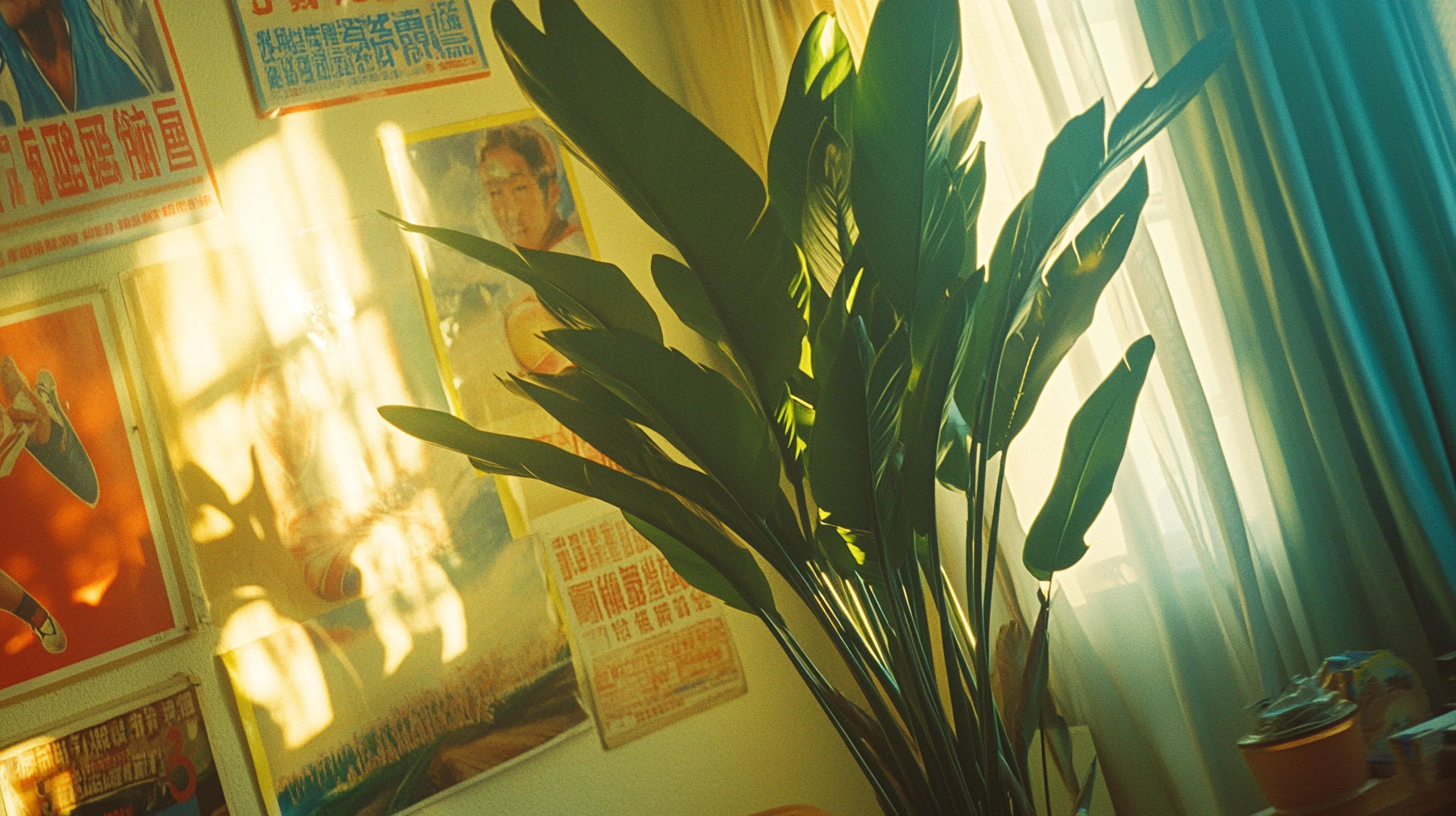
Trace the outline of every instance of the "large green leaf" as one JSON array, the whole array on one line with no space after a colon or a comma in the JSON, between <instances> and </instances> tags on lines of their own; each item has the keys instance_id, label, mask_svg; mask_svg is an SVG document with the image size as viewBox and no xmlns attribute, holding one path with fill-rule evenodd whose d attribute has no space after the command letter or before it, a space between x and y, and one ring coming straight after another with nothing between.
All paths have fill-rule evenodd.
<instances>
[{"instance_id":1,"label":"large green leaf","mask_svg":"<svg viewBox=\"0 0 1456 816\"><path fill-rule=\"evenodd\" d=\"M675 496L637 478L541 442L480 431L448 413L405 406L385 406L378 409L382 417L405 432L429 442L467 455L475 466L487 472L536 479L610 503L679 541L718 574L706 584L693 584L699 589L713 595L726 583L733 591L727 595L714 595L735 608L755 614L775 609L772 592L753 555L726 535L724 531L692 511ZM700 569L695 575L700 581L703 573Z\"/></svg>"},{"instance_id":2,"label":"large green leaf","mask_svg":"<svg viewBox=\"0 0 1456 816\"><path fill-rule=\"evenodd\" d=\"M544 335L548 343L643 414L651 427L721 484L751 512L765 516L779 491L779 459L768 428L747 398L723 375L697 364L679 352L632 333L613 333L596 330L553 330Z\"/></svg>"},{"instance_id":3,"label":"large green leaf","mask_svg":"<svg viewBox=\"0 0 1456 816\"><path fill-rule=\"evenodd\" d=\"M882 0L876 10L857 78L853 120L854 164L851 192L862 241L867 245L868 259L898 315L907 320L916 313L916 304L932 300L935 292L946 289L944 253L954 254L954 265L957 270L962 257L941 239L964 239L926 228L939 218L927 203L943 201L949 191L941 188L952 134L954 98L961 65L959 7L955 0Z\"/></svg>"},{"instance_id":4,"label":"large green leaf","mask_svg":"<svg viewBox=\"0 0 1456 816\"><path fill-rule=\"evenodd\" d=\"M655 284L665 300L684 324L731 356L732 352L727 329L698 277L686 266L675 259L661 255L652 255L651 270Z\"/></svg>"},{"instance_id":5,"label":"large green leaf","mask_svg":"<svg viewBox=\"0 0 1456 816\"><path fill-rule=\"evenodd\" d=\"M621 468L674 493L708 513L732 530L778 569L788 568L790 560L811 557L811 550L795 523L778 524L778 519L793 517L785 496L776 497L775 511L767 518L774 537L765 537L762 523L750 516L721 484L703 472L673 460L637 425L649 425L649 421L613 392L576 367L555 375L532 375L526 379L512 378L521 392Z\"/></svg>"},{"instance_id":6,"label":"large green leaf","mask_svg":"<svg viewBox=\"0 0 1456 816\"><path fill-rule=\"evenodd\" d=\"M721 600L730 607L749 612L756 612L753 604L741 594L728 577L679 539L638 517L624 512L625 519L662 553L673 569L691 585Z\"/></svg>"},{"instance_id":7,"label":"large green leaf","mask_svg":"<svg viewBox=\"0 0 1456 816\"><path fill-rule=\"evenodd\" d=\"M767 164L770 200L781 221L785 234L802 245L800 231L805 204L806 172L810 165L810 151L825 121L833 128L836 94L853 92L852 61L846 36L832 16L820 12L804 34L790 69L786 91L770 140Z\"/></svg>"},{"instance_id":8,"label":"large green leaf","mask_svg":"<svg viewBox=\"0 0 1456 816\"><path fill-rule=\"evenodd\" d=\"M833 292L858 237L858 227L855 222L849 192L851 154L843 139L827 119L822 125L809 153L801 230L801 242L808 266L815 279L826 292Z\"/></svg>"},{"instance_id":9,"label":"large green leaf","mask_svg":"<svg viewBox=\"0 0 1456 816\"><path fill-rule=\"evenodd\" d=\"M538 273L513 249L481 237L451 229L412 224L389 214L380 212L403 230L424 235L489 266L514 277L532 287L542 304L567 326L608 328L601 315L596 315L588 304L579 301L570 293L561 289L552 281Z\"/></svg>"},{"instance_id":10,"label":"large green leaf","mask_svg":"<svg viewBox=\"0 0 1456 816\"><path fill-rule=\"evenodd\" d=\"M531 287L545 306L566 324L581 327L624 329L661 341L661 328L655 312L623 272L614 265L575 255L507 247L484 238L455 230L416 225L385 214L402 229L429 237L516 278Z\"/></svg>"},{"instance_id":11,"label":"large green leaf","mask_svg":"<svg viewBox=\"0 0 1456 816\"><path fill-rule=\"evenodd\" d=\"M821 321L812 343L811 352L812 367L817 381L826 376L833 362L851 316L853 299L858 294L857 288L864 275L862 270L847 267L836 282L824 317Z\"/></svg>"},{"instance_id":12,"label":"large green leaf","mask_svg":"<svg viewBox=\"0 0 1456 816\"><path fill-rule=\"evenodd\" d=\"M967 156L971 141L978 126L982 111L982 103L979 95L967 98L956 104L953 114L951 140L948 148L947 159L952 165L959 165Z\"/></svg>"},{"instance_id":13,"label":"large green leaf","mask_svg":"<svg viewBox=\"0 0 1456 816\"><path fill-rule=\"evenodd\" d=\"M904 499L907 517L916 531L928 535L935 530L935 474L939 459L939 442L949 396L954 366L962 336L970 315L970 302L979 288L980 281L958 282L939 321L937 340L924 364L912 375L909 392L904 401L901 437L905 443L905 462L903 472L905 488Z\"/></svg>"},{"instance_id":14,"label":"large green leaf","mask_svg":"<svg viewBox=\"0 0 1456 816\"><path fill-rule=\"evenodd\" d=\"M851 319L838 351L822 382L820 404L816 406L814 432L808 448L806 470L815 502L828 523L841 528L870 533L877 532L870 441L869 410L866 395L866 382L874 358L861 317Z\"/></svg>"},{"instance_id":15,"label":"large green leaf","mask_svg":"<svg viewBox=\"0 0 1456 816\"><path fill-rule=\"evenodd\" d=\"M922 260L917 287L917 298L914 315L910 325L914 360L918 366L930 354L938 335L939 320L950 293L967 267L965 205L955 190L957 171L947 162L936 169L927 169L927 191L923 209L925 221L922 238Z\"/></svg>"},{"instance_id":16,"label":"large green leaf","mask_svg":"<svg viewBox=\"0 0 1456 816\"><path fill-rule=\"evenodd\" d=\"M966 230L964 245L964 257L960 277L968 279L975 274L979 263L977 223L984 198L986 178L985 143L978 143L954 179L954 190L956 197L963 207Z\"/></svg>"},{"instance_id":17,"label":"large green leaf","mask_svg":"<svg viewBox=\"0 0 1456 816\"><path fill-rule=\"evenodd\" d=\"M1001 362L990 436L991 450L1000 452L1027 425L1041 392L1060 362L1091 323L1100 294L1124 260L1149 192L1146 165L1140 163L1122 189L1086 226L1031 289L1014 317Z\"/></svg>"},{"instance_id":18,"label":"large green leaf","mask_svg":"<svg viewBox=\"0 0 1456 816\"><path fill-rule=\"evenodd\" d=\"M1011 305L1013 269L1012 255L1016 244L1027 228L1031 194L1026 194L1012 211L1000 231L987 268L987 279L981 287L973 306L970 322L963 336L955 367L953 390L954 398L979 441L984 431L978 419L982 401L982 393L989 381L992 351L1002 337L1002 320L1009 316Z\"/></svg>"},{"instance_id":19,"label":"large green leaf","mask_svg":"<svg viewBox=\"0 0 1456 816\"><path fill-rule=\"evenodd\" d=\"M1109 497L1126 445L1137 400L1155 349L1150 334L1132 343L1121 362L1114 368L1078 411L1070 423L1059 467L1048 497L1028 530L1023 551L1023 564L1038 580L1049 580L1053 572L1075 565L1088 549L1083 537Z\"/></svg>"},{"instance_id":20,"label":"large green leaf","mask_svg":"<svg viewBox=\"0 0 1456 816\"><path fill-rule=\"evenodd\" d=\"M522 247L517 250L539 277L552 283L557 288L588 308L603 328L628 330L657 341L662 342L662 331L656 314L645 298L617 266L590 258L564 253L534 250Z\"/></svg>"},{"instance_id":21,"label":"large green leaf","mask_svg":"<svg viewBox=\"0 0 1456 816\"><path fill-rule=\"evenodd\" d=\"M1202 88L1205 82L1233 51L1233 36L1227 27L1213 31L1198 42L1157 82L1148 81L1126 101L1110 125L1108 135L1108 165L1115 165L1123 161L1165 127Z\"/></svg>"},{"instance_id":22,"label":"large green leaf","mask_svg":"<svg viewBox=\"0 0 1456 816\"><path fill-rule=\"evenodd\" d=\"M1100 99L1085 111L1069 120L1047 146L1031 196L1025 240L1013 248L1014 281L1023 286L1038 269L1043 259L1053 248L1104 172L1104 104Z\"/></svg>"},{"instance_id":23,"label":"large green leaf","mask_svg":"<svg viewBox=\"0 0 1456 816\"><path fill-rule=\"evenodd\" d=\"M1155 135L1187 104L1232 50L1232 39L1227 29L1219 29L1194 46L1156 85L1146 85L1132 96L1112 122L1104 142L1105 109L1101 100L1065 124L1048 148L1033 192L1032 221L1027 242L1017 257L1019 274L1024 281L1042 269L1050 252L1056 248L1074 216L1102 179L1126 160Z\"/></svg>"},{"instance_id":24,"label":"large green leaf","mask_svg":"<svg viewBox=\"0 0 1456 816\"><path fill-rule=\"evenodd\" d=\"M741 513L727 491L707 474L671 459L635 422L637 410L581 370L574 368L557 375L533 375L528 378L512 378L523 394L613 462L633 474L674 492L698 504L731 527Z\"/></svg>"},{"instance_id":25,"label":"large green leaf","mask_svg":"<svg viewBox=\"0 0 1456 816\"><path fill-rule=\"evenodd\" d=\"M938 440L936 478L944 487L963 494L967 494L970 474L968 441L970 430L953 398L947 406L946 417Z\"/></svg>"},{"instance_id":26,"label":"large green leaf","mask_svg":"<svg viewBox=\"0 0 1456 816\"><path fill-rule=\"evenodd\" d=\"M902 409L911 372L910 346L908 333L903 322L891 335L889 339L876 354L866 380L866 402L868 411L871 464L877 493L890 473L899 473L897 453L903 450L900 437L903 414Z\"/></svg>"},{"instance_id":27,"label":"large green leaf","mask_svg":"<svg viewBox=\"0 0 1456 816\"><path fill-rule=\"evenodd\" d=\"M790 294L800 266L797 250L785 237L777 218L766 217L767 196L761 179L727 144L644 77L570 0L544 0L540 5L544 31L538 30L512 2L505 0L492 5L492 25L508 66L523 91L577 154L592 166L649 225L674 244L701 284L761 398L772 401L798 364L805 323Z\"/></svg>"}]
</instances>

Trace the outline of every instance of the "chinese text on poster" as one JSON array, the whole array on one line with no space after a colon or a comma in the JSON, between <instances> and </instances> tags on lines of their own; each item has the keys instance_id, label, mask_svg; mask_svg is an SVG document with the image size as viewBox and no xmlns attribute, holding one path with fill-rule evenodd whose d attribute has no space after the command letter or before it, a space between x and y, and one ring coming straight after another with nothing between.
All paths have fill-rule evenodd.
<instances>
[{"instance_id":1,"label":"chinese text on poster","mask_svg":"<svg viewBox=\"0 0 1456 816\"><path fill-rule=\"evenodd\" d=\"M265 116L488 76L487 66L468 0L234 0L260 108Z\"/></svg>"},{"instance_id":2,"label":"chinese text on poster","mask_svg":"<svg viewBox=\"0 0 1456 816\"><path fill-rule=\"evenodd\" d=\"M182 816L224 816L228 813L194 688L189 687L61 736L43 736L10 748L0 759L0 793L7 816L69 816L74 813L146 816L168 812Z\"/></svg>"},{"instance_id":3,"label":"chinese text on poster","mask_svg":"<svg viewBox=\"0 0 1456 816\"><path fill-rule=\"evenodd\" d=\"M660 553L615 511L581 523L569 523L567 516L579 517L597 505L587 504L564 510L541 522L541 536L586 676L601 738L606 747L613 748L684 718L746 693L746 683L721 605L683 580Z\"/></svg>"},{"instance_id":4,"label":"chinese text on poster","mask_svg":"<svg viewBox=\"0 0 1456 816\"><path fill-rule=\"evenodd\" d=\"M206 152L157 6L146 0L41 0L30 5L27 16L57 14L62 20L44 44L22 36L0 19L0 189L0 274L7 274L123 243L216 214L216 195ZM49 62L45 55L71 55L70 71Z\"/></svg>"}]
</instances>

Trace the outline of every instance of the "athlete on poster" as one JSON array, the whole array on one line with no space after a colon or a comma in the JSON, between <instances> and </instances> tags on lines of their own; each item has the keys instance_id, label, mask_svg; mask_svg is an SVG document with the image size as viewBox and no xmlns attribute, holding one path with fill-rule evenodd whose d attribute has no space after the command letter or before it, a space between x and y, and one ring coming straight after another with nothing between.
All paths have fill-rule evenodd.
<instances>
[{"instance_id":1,"label":"athlete on poster","mask_svg":"<svg viewBox=\"0 0 1456 816\"><path fill-rule=\"evenodd\" d=\"M571 168L558 141L534 111L521 111L403 135L396 141L385 140L384 149L404 219L476 234L505 245L591 257L594 253ZM469 423L499 432L540 439L595 459L601 456L531 402L503 385L505 374L555 374L570 365L539 336L561 326L525 284L496 269L415 236L408 236L434 321L437 355L454 410ZM525 481L516 484L525 518L535 518L578 501L580 497L539 482ZM518 536L528 533L525 525L513 529Z\"/></svg>"},{"instance_id":2,"label":"athlete on poster","mask_svg":"<svg viewBox=\"0 0 1456 816\"><path fill-rule=\"evenodd\" d=\"M170 536L156 497L127 368L123 365L106 299L95 293L63 298L0 316L0 506L6 507L6 523L0 537L0 613L0 651L0 698L139 650L176 634L181 621L166 543Z\"/></svg>"},{"instance_id":3,"label":"athlete on poster","mask_svg":"<svg viewBox=\"0 0 1456 816\"><path fill-rule=\"evenodd\" d=\"M216 193L206 155L156 0L0 0L0 275L119 244L216 214Z\"/></svg>"}]
</instances>

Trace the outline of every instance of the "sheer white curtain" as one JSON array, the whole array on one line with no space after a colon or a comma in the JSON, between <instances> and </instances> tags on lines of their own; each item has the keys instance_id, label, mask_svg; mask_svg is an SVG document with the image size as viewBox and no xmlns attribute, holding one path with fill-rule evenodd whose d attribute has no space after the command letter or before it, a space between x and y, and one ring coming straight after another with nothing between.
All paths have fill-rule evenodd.
<instances>
[{"instance_id":1,"label":"sheer white curtain","mask_svg":"<svg viewBox=\"0 0 1456 816\"><path fill-rule=\"evenodd\" d=\"M1145 151L1153 189L1128 261L1107 291L1092 327L1048 388L1035 418L1011 449L1007 474L1021 523L1027 526L1050 486L1068 418L1133 339L1151 331L1158 350L1112 499L1087 536L1092 550L1080 564L1058 577L1053 619L1053 685L1071 720L1090 724L1119 814L1248 814L1264 805L1232 743L1251 723L1243 707L1278 689L1289 675L1313 671L1320 663L1311 626L1314 615L1348 619L1343 648L1387 648L1416 662L1429 661L1429 651L1393 560L1380 550L1363 553L1357 597L1329 597L1325 587L1290 568L1289 547L1317 548L1320 543L1282 540L1266 475L1250 421L1260 396L1241 390L1225 322L1170 148L1161 138ZM1112 113L1153 71L1132 0L962 0L966 60L963 93L980 92L986 105L984 137L994 171L982 225L982 246L1018 197L1033 184L1043 147L1063 121L1103 98Z\"/></svg>"},{"instance_id":2,"label":"sheer white curtain","mask_svg":"<svg viewBox=\"0 0 1456 816\"><path fill-rule=\"evenodd\" d=\"M1067 720L1090 726L1117 811L1121 816L1179 814L1245 816L1265 806L1233 744L1252 722L1244 707L1277 690L1289 676L1317 669L1332 626L1344 634L1338 648L1387 648L1418 663L1429 663L1429 651L1393 561L1378 551L1363 554L1347 599L1290 565L1289 547L1318 548L1318 543L1283 540L1266 474L1250 420L1260 396L1241 389L1225 322L1172 152L1162 137L1145 150L1152 192L1126 265L1109 286L1090 329L1049 384L1031 423L1012 446L1008 459L1009 509L1002 575L1027 616L1033 612L1035 585L1019 564L1019 540L1051 486L1069 418L1136 337L1152 332L1158 348L1112 499L1089 533L1090 552L1079 565L1057 576L1052 619L1052 686ZM988 254L1006 213L1034 182L1044 148L1062 123L1102 98L1111 114L1153 72L1133 0L962 0L964 55L961 95L980 94L986 107L979 137L988 142L988 186L978 245ZM737 4L661 2L662 12L676 37L687 105L760 169L798 33L819 9L838 13L858 51L875 0L746 0ZM964 505L945 492L942 541L954 540L964 528Z\"/></svg>"}]
</instances>

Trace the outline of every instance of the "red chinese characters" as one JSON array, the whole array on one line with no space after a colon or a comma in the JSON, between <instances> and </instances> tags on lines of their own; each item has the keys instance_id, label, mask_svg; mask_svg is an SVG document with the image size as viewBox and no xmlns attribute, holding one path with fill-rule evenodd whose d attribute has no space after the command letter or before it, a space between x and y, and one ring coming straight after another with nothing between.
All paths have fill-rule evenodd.
<instances>
[{"instance_id":1,"label":"red chinese characters","mask_svg":"<svg viewBox=\"0 0 1456 816\"><path fill-rule=\"evenodd\" d=\"M82 157L93 188L98 189L123 182L122 172L115 156L115 150L113 142L107 131L104 115L100 113L76 119L77 132L82 150Z\"/></svg>"},{"instance_id":2,"label":"red chinese characters","mask_svg":"<svg viewBox=\"0 0 1456 816\"><path fill-rule=\"evenodd\" d=\"M0 178L3 178L3 195L8 198L10 208L24 206L26 200L24 187L21 183L14 153L12 152L11 141L8 135L0 134ZM5 206L0 202L0 212L5 212Z\"/></svg>"},{"instance_id":3,"label":"red chinese characters","mask_svg":"<svg viewBox=\"0 0 1456 816\"><path fill-rule=\"evenodd\" d=\"M52 193L49 179L41 153L40 145L33 127L20 128L17 133L25 166L30 176L37 203L43 205L55 198Z\"/></svg>"},{"instance_id":4,"label":"red chinese characters","mask_svg":"<svg viewBox=\"0 0 1456 816\"><path fill-rule=\"evenodd\" d=\"M116 135L122 144L132 179L140 181L158 176L161 172L154 131L144 110L133 106L129 108L119 107L112 111Z\"/></svg>"},{"instance_id":5,"label":"red chinese characters","mask_svg":"<svg viewBox=\"0 0 1456 816\"><path fill-rule=\"evenodd\" d=\"M177 101L175 97L155 101L152 106L156 116L168 165L168 170L174 172L179 170L197 167L197 158L190 142L185 124L180 111L177 107Z\"/></svg>"}]
</instances>

